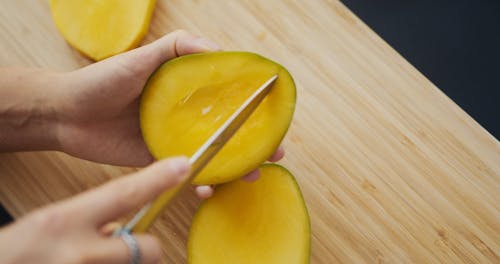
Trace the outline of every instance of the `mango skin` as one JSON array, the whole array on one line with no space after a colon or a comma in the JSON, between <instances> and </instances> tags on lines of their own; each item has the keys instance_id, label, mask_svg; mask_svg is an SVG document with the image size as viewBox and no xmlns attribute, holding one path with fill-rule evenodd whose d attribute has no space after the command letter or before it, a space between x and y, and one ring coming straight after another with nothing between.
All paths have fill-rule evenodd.
<instances>
[{"instance_id":1,"label":"mango skin","mask_svg":"<svg viewBox=\"0 0 500 264\"><path fill-rule=\"evenodd\" d=\"M284 137L290 125L295 107L296 93L294 81L286 69L280 65L257 54L246 52L211 52L182 56L165 63L151 76L142 94L140 110L140 122L142 134L148 148L154 157L158 159L181 155L191 156L220 125L259 87L274 74L278 74L278 79L270 92L260 105L233 137L201 172L193 182L198 185L223 183L239 178L255 169L272 155Z\"/></svg>"},{"instance_id":2,"label":"mango skin","mask_svg":"<svg viewBox=\"0 0 500 264\"><path fill-rule=\"evenodd\" d=\"M195 214L189 232L187 262L191 264L232 263L248 264L252 263L273 264L300 264L309 263L310 255L310 234L311 230L309 216L306 205L298 184L292 174L282 166L274 164L265 164L260 167L262 176L259 180L250 183L238 180L218 186L213 197L203 201Z\"/></svg>"},{"instance_id":3,"label":"mango skin","mask_svg":"<svg viewBox=\"0 0 500 264\"><path fill-rule=\"evenodd\" d=\"M86 56L94 60L98 61L129 50L138 46L147 32L155 5L157 0L49 0L50 7L53 19L58 29L69 44Z\"/></svg>"}]
</instances>

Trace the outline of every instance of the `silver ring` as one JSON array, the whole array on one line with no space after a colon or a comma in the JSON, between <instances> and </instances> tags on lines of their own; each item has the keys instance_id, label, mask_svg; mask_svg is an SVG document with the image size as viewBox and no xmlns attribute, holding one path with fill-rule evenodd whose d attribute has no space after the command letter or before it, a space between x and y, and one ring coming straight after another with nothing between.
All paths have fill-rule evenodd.
<instances>
[{"instance_id":1,"label":"silver ring","mask_svg":"<svg viewBox=\"0 0 500 264\"><path fill-rule=\"evenodd\" d=\"M130 263L133 264L140 264L141 256L139 245L135 237L130 233L126 230L121 230L123 231L119 233L119 235L129 249L131 258L130 259Z\"/></svg>"}]
</instances>

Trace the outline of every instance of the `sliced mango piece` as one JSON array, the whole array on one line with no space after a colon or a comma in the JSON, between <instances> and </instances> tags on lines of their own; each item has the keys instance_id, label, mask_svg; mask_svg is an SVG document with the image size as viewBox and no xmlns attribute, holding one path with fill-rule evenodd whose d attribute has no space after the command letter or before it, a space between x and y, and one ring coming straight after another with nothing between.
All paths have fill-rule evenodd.
<instances>
[{"instance_id":1,"label":"sliced mango piece","mask_svg":"<svg viewBox=\"0 0 500 264\"><path fill-rule=\"evenodd\" d=\"M255 169L272 155L284 136L291 122L295 105L296 92L293 80L285 68L274 62L256 54L245 52L212 52L183 56L165 63L150 77L142 96L140 110L140 125L145 142L153 156L158 159L180 155L191 156L223 123L240 105L268 79L275 74L279 75L272 89L262 103L194 181L195 184L213 184L231 181Z\"/></svg>"},{"instance_id":2,"label":"sliced mango piece","mask_svg":"<svg viewBox=\"0 0 500 264\"><path fill-rule=\"evenodd\" d=\"M95 60L101 60L111 56L134 48L138 45L145 35L148 29L151 17L155 4L155 0L50 0L50 5L53 18L57 27L67 41L75 48L87 56Z\"/></svg>"},{"instance_id":3,"label":"sliced mango piece","mask_svg":"<svg viewBox=\"0 0 500 264\"><path fill-rule=\"evenodd\" d=\"M263 264L280 264L309 263L310 247L310 224L306 206L299 187L291 174L284 168L278 165L268 164L260 167L261 176L259 180L250 183L238 180L218 186L213 196L202 203L194 216L190 230L188 245L188 263L195 264L201 263L206 264L214 263L219 264L229 263L252 264L256 263Z\"/></svg>"}]
</instances>

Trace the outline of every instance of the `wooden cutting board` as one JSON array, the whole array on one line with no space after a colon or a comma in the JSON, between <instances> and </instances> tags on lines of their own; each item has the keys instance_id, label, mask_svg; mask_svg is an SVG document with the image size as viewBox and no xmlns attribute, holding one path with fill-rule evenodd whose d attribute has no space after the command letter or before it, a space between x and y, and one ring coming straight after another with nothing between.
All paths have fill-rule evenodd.
<instances>
[{"instance_id":1,"label":"wooden cutting board","mask_svg":"<svg viewBox=\"0 0 500 264\"><path fill-rule=\"evenodd\" d=\"M173 0L158 2L146 43L174 29L183 28L213 39L226 49L254 51L279 62L289 69L297 83L298 101L294 120L285 142L287 157L281 162L295 174L303 192L309 209L312 228L312 263L368 263L381 262L404 263L500 263L500 143L486 131L339 2L335 1L280 1L276 0L238 1ZM0 154L0 200L16 218L35 208L69 196L134 170L85 162L62 153L45 153ZM22 0L3 2L0 11L0 62L2 66L12 65L48 67L60 70L71 70L90 63L66 44L52 22L46 1ZM185 244L191 217L198 203L192 192L162 216L151 231L163 241L167 263L184 263L186 255Z\"/></svg>"}]
</instances>

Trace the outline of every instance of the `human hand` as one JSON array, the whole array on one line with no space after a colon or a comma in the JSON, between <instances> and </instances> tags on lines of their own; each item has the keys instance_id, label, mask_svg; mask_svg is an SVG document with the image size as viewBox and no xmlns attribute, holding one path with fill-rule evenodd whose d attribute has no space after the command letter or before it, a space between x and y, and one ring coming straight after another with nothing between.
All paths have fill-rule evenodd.
<instances>
[{"instance_id":1,"label":"human hand","mask_svg":"<svg viewBox=\"0 0 500 264\"><path fill-rule=\"evenodd\" d=\"M211 51L219 48L209 40L197 37L185 31L175 31L147 45L93 64L78 70L63 75L61 94L63 98L61 102L59 119L60 125L59 141L63 151L77 157L108 164L131 166L143 166L152 162L153 158L147 149L141 135L139 123L139 106L141 93L150 75L163 63L175 57L191 53Z\"/></svg>"},{"instance_id":2,"label":"human hand","mask_svg":"<svg viewBox=\"0 0 500 264\"><path fill-rule=\"evenodd\" d=\"M59 118L60 125L59 140L61 149L65 152L74 156L94 161L116 165L135 166L143 166L152 162L153 158L147 149L142 137L139 124L139 105L141 92L151 74L164 62L175 57L187 54L217 50L218 46L210 41L193 35L185 31L176 31L163 37L152 43L131 51L127 52L63 75L63 100L60 100L62 107ZM200 198L207 198L212 194L213 190L211 186L197 186L196 192ZM281 147L269 160L276 161L282 158L285 153ZM258 171L254 171L243 178L247 180L255 180L258 176Z\"/></svg>"},{"instance_id":3,"label":"human hand","mask_svg":"<svg viewBox=\"0 0 500 264\"><path fill-rule=\"evenodd\" d=\"M97 188L78 195L73 198L59 202L38 210L4 228L0 229L0 263L10 264L21 263L130 263L130 253L126 244L118 237L110 237L104 230L107 224L137 209L141 206L154 199L164 191L177 185L188 175L189 167L188 160L183 157L160 160L152 165L131 175L110 182ZM152 235L144 234L138 234L134 236L138 242L141 255L141 263L158 263L161 256L161 250L159 242Z\"/></svg>"}]
</instances>

